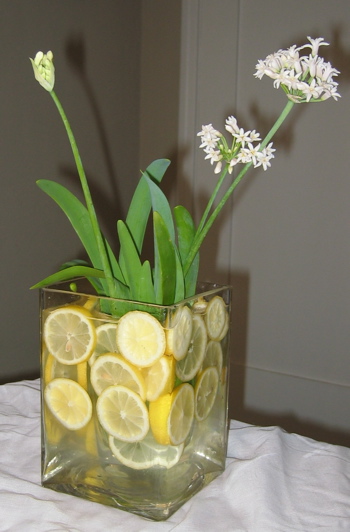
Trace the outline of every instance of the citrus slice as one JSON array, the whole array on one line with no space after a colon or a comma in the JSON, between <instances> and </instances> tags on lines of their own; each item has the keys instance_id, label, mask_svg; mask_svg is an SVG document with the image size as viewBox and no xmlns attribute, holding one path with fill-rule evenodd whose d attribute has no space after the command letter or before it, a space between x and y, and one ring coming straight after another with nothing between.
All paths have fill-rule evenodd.
<instances>
[{"instance_id":1,"label":"citrus slice","mask_svg":"<svg viewBox=\"0 0 350 532\"><path fill-rule=\"evenodd\" d=\"M144 368L142 372L144 377L146 390L146 399L149 401L155 401L161 395L171 393L174 387L175 379L175 359L171 356L166 356L164 355L154 364L150 367Z\"/></svg>"},{"instance_id":2,"label":"citrus slice","mask_svg":"<svg viewBox=\"0 0 350 532\"><path fill-rule=\"evenodd\" d=\"M184 443L177 446L165 446L160 444L155 440L151 431L149 431L145 438L139 442L131 443L123 442L109 435L109 446L114 456L123 464L133 469L139 470L148 469L151 467L160 466L168 469L174 466L180 459L184 447Z\"/></svg>"},{"instance_id":3,"label":"citrus slice","mask_svg":"<svg viewBox=\"0 0 350 532\"><path fill-rule=\"evenodd\" d=\"M105 389L98 398L96 406L99 421L108 434L113 436L118 439L128 442L135 442L144 438L149 430L149 419L147 407L138 394L122 385L114 385Z\"/></svg>"},{"instance_id":4,"label":"citrus slice","mask_svg":"<svg viewBox=\"0 0 350 532\"><path fill-rule=\"evenodd\" d=\"M48 316L44 324L43 333L44 340L49 351L58 361L64 364L71 365L87 360L94 350L96 341L96 335L94 326L92 322L91 315L88 311L77 306L72 305L58 308L51 312Z\"/></svg>"},{"instance_id":5,"label":"citrus slice","mask_svg":"<svg viewBox=\"0 0 350 532\"><path fill-rule=\"evenodd\" d=\"M105 323L101 325L96 328L96 346L94 351L92 355L89 359L89 364L92 365L96 358L102 354L107 353L116 353L119 351L117 350L116 337L117 323Z\"/></svg>"},{"instance_id":6,"label":"citrus slice","mask_svg":"<svg viewBox=\"0 0 350 532\"><path fill-rule=\"evenodd\" d=\"M45 388L44 395L46 403L53 415L67 428L71 430L77 430L83 427L90 421L92 414L92 402L87 392L76 382L70 379L61 378L57 378L48 383Z\"/></svg>"},{"instance_id":7,"label":"citrus slice","mask_svg":"<svg viewBox=\"0 0 350 532\"><path fill-rule=\"evenodd\" d=\"M145 367L150 366L154 363L164 354L166 345L164 329L158 320L152 315L142 311L129 311L120 319L117 329L117 344L119 352L130 362L136 366L141 367Z\"/></svg>"},{"instance_id":8,"label":"citrus slice","mask_svg":"<svg viewBox=\"0 0 350 532\"><path fill-rule=\"evenodd\" d=\"M199 375L195 388L195 416L198 421L202 421L207 418L214 404L217 392L219 381L219 373L215 367L212 366L207 368Z\"/></svg>"},{"instance_id":9,"label":"citrus slice","mask_svg":"<svg viewBox=\"0 0 350 532\"><path fill-rule=\"evenodd\" d=\"M209 337L213 340L219 341L223 339L227 332L229 327L229 319L225 301L219 296L214 296L208 304L205 317L206 325Z\"/></svg>"},{"instance_id":10,"label":"citrus slice","mask_svg":"<svg viewBox=\"0 0 350 532\"><path fill-rule=\"evenodd\" d=\"M194 416L194 389L189 383L183 383L174 389L173 393L160 396L156 401L150 403L149 408L149 415L150 423L153 435L157 442L163 445L178 445L184 442L189 434L192 427Z\"/></svg>"},{"instance_id":11,"label":"citrus slice","mask_svg":"<svg viewBox=\"0 0 350 532\"><path fill-rule=\"evenodd\" d=\"M111 353L107 353L99 356L93 364L91 368L90 379L93 387L97 395L100 395L105 388L114 385L122 385L138 393L143 400L146 398L145 387L145 383L141 372L138 368L134 367L120 355Z\"/></svg>"},{"instance_id":12,"label":"citrus slice","mask_svg":"<svg viewBox=\"0 0 350 532\"><path fill-rule=\"evenodd\" d=\"M216 367L217 370L220 376L221 375L223 363L223 356L221 344L219 341L210 340L207 345L206 351L203 362L202 366L202 370L208 367L212 366Z\"/></svg>"},{"instance_id":13,"label":"citrus slice","mask_svg":"<svg viewBox=\"0 0 350 532\"><path fill-rule=\"evenodd\" d=\"M193 315L193 323L192 336L189 348L186 357L176 363L176 374L179 379L184 382L193 379L201 367L205 353L207 342L207 332L203 318L199 314Z\"/></svg>"},{"instance_id":14,"label":"citrus slice","mask_svg":"<svg viewBox=\"0 0 350 532\"><path fill-rule=\"evenodd\" d=\"M166 354L172 354L176 360L182 360L186 355L191 341L193 322L193 316L191 310L186 305L177 309L172 318L173 326L166 330L166 337L167 343L166 350Z\"/></svg>"},{"instance_id":15,"label":"citrus slice","mask_svg":"<svg viewBox=\"0 0 350 532\"><path fill-rule=\"evenodd\" d=\"M76 379L76 366L68 365L60 363L55 357L48 353L44 367L44 383L47 384L55 378L68 378L74 380Z\"/></svg>"}]
</instances>

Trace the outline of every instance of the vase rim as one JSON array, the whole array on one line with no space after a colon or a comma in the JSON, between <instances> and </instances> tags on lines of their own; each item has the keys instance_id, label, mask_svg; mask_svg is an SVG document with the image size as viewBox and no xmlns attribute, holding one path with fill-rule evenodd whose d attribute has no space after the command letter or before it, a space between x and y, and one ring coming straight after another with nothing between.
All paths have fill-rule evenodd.
<instances>
[{"instance_id":1,"label":"vase rim","mask_svg":"<svg viewBox=\"0 0 350 532\"><path fill-rule=\"evenodd\" d=\"M69 284L79 282L86 280L83 278L76 278L68 281L64 281L43 287L39 289L39 293L46 292L52 292L80 296L87 296L101 299L119 301L129 303L139 303L152 307L158 307L171 308L176 307L180 304L192 301L194 298L210 296L218 292L232 289L232 286L228 284L222 284L205 281L199 281L196 286L199 288L193 296L187 297L175 303L169 304L163 304L151 303L128 299L114 298L97 294L82 290L73 291L69 289Z\"/></svg>"}]
</instances>

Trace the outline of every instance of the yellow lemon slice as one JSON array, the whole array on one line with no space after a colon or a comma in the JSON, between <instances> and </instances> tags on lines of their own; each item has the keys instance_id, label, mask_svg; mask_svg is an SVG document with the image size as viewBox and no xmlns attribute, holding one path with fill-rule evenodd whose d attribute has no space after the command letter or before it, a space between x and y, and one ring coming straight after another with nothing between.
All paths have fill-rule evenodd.
<instances>
[{"instance_id":1,"label":"yellow lemon slice","mask_svg":"<svg viewBox=\"0 0 350 532\"><path fill-rule=\"evenodd\" d=\"M107 353L117 353L118 351L116 341L116 337L117 323L105 323L97 327L96 328L96 346L94 351L92 355L89 359L89 364L92 365L96 358L102 354Z\"/></svg>"},{"instance_id":2,"label":"yellow lemon slice","mask_svg":"<svg viewBox=\"0 0 350 532\"><path fill-rule=\"evenodd\" d=\"M206 310L205 319L207 329L209 337L213 340L219 341L223 339L227 333L229 326L229 316L227 310L225 301L219 296L214 296L209 302Z\"/></svg>"},{"instance_id":3,"label":"yellow lemon slice","mask_svg":"<svg viewBox=\"0 0 350 532\"><path fill-rule=\"evenodd\" d=\"M118 323L117 332L117 344L119 352L130 362L138 367L147 367L153 364L164 354L166 345L165 334L163 327L157 319L148 313L141 311L130 311L123 316Z\"/></svg>"},{"instance_id":4,"label":"yellow lemon slice","mask_svg":"<svg viewBox=\"0 0 350 532\"><path fill-rule=\"evenodd\" d=\"M91 367L90 379L93 387L97 395L100 395L105 388L114 385L122 385L138 393L144 401L146 396L144 379L139 369L133 366L120 355L116 354L108 353L99 356Z\"/></svg>"},{"instance_id":5,"label":"yellow lemon slice","mask_svg":"<svg viewBox=\"0 0 350 532\"><path fill-rule=\"evenodd\" d=\"M172 354L176 360L182 360L186 355L192 338L193 316L191 311L186 305L177 309L172 318L173 326L166 330L166 337L167 343L166 350L166 354Z\"/></svg>"},{"instance_id":6,"label":"yellow lemon slice","mask_svg":"<svg viewBox=\"0 0 350 532\"><path fill-rule=\"evenodd\" d=\"M73 306L60 307L49 313L45 321L43 329L43 337L49 352L62 364L72 365L87 360L95 348L96 338L95 328L92 322L91 315L88 311L77 306Z\"/></svg>"},{"instance_id":7,"label":"yellow lemon slice","mask_svg":"<svg viewBox=\"0 0 350 532\"><path fill-rule=\"evenodd\" d=\"M164 355L154 364L150 367L144 368L142 372L145 380L146 394L146 399L149 401L155 401L161 395L169 393L173 391L175 380L175 359L171 356L166 356Z\"/></svg>"},{"instance_id":8,"label":"yellow lemon slice","mask_svg":"<svg viewBox=\"0 0 350 532\"><path fill-rule=\"evenodd\" d=\"M186 357L176 363L176 376L182 381L189 381L195 377L202 364L205 353L207 342L207 331L202 317L198 314L193 316L193 325L191 342Z\"/></svg>"},{"instance_id":9,"label":"yellow lemon slice","mask_svg":"<svg viewBox=\"0 0 350 532\"><path fill-rule=\"evenodd\" d=\"M67 378L72 380L76 380L86 391L87 389L88 380L87 369L87 362L82 362L76 365L69 365L60 363L57 359L50 354L47 354L46 361L44 365L44 375L43 373L44 384L48 384L52 380L55 378Z\"/></svg>"},{"instance_id":10,"label":"yellow lemon slice","mask_svg":"<svg viewBox=\"0 0 350 532\"><path fill-rule=\"evenodd\" d=\"M163 445L178 445L184 442L188 436L192 427L194 416L194 389L189 383L183 383L174 389L172 393L161 396L155 401L150 403L149 408L149 416L152 432L157 442Z\"/></svg>"},{"instance_id":11,"label":"yellow lemon slice","mask_svg":"<svg viewBox=\"0 0 350 532\"><path fill-rule=\"evenodd\" d=\"M215 367L208 367L198 377L195 388L195 416L198 421L202 421L207 418L214 404L217 392L219 381L219 373Z\"/></svg>"},{"instance_id":12,"label":"yellow lemon slice","mask_svg":"<svg viewBox=\"0 0 350 532\"><path fill-rule=\"evenodd\" d=\"M77 373L75 365L68 365L60 363L55 357L48 353L46 359L44 366L44 383L47 384L55 378L66 378L76 380Z\"/></svg>"},{"instance_id":13,"label":"yellow lemon slice","mask_svg":"<svg viewBox=\"0 0 350 532\"><path fill-rule=\"evenodd\" d=\"M55 417L59 420L62 425L71 430L77 430L82 428L90 421L92 414L92 402L87 392L76 382L72 380L63 378L56 378L46 385L44 395L47 406Z\"/></svg>"},{"instance_id":14,"label":"yellow lemon slice","mask_svg":"<svg viewBox=\"0 0 350 532\"><path fill-rule=\"evenodd\" d=\"M124 465L133 469L139 470L148 469L151 467L164 467L168 469L174 466L179 460L183 451L184 443L177 446L165 446L160 444L155 440L151 431L149 431L145 438L139 442L131 443L123 442L109 435L109 446L114 456Z\"/></svg>"},{"instance_id":15,"label":"yellow lemon slice","mask_svg":"<svg viewBox=\"0 0 350 532\"><path fill-rule=\"evenodd\" d=\"M202 366L202 370L208 367L212 366L216 367L217 370L220 376L221 375L223 363L223 354L221 344L219 341L210 340L207 345L207 346Z\"/></svg>"},{"instance_id":16,"label":"yellow lemon slice","mask_svg":"<svg viewBox=\"0 0 350 532\"><path fill-rule=\"evenodd\" d=\"M118 385L114 385L105 389L98 398L96 406L98 419L102 426L108 434L123 441L130 442L138 441L144 438L148 432L149 428L149 417L147 408L145 404L137 393L124 386Z\"/></svg>"}]
</instances>

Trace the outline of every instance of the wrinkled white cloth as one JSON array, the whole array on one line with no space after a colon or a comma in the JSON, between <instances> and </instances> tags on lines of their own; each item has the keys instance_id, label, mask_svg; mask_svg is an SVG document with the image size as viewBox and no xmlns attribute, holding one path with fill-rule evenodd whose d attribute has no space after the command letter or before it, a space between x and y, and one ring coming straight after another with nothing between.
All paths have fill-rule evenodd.
<instances>
[{"instance_id":1,"label":"wrinkled white cloth","mask_svg":"<svg viewBox=\"0 0 350 532\"><path fill-rule=\"evenodd\" d=\"M231 421L226 471L190 500L166 521L155 523L123 511L43 488L40 483L40 380L33 380L0 385L0 531L19 532L98 532L102 531L155 532L171 531L184 532L204 531L263 532L350 532L350 449L318 442L295 434L289 434L276 427L261 428Z\"/></svg>"}]
</instances>

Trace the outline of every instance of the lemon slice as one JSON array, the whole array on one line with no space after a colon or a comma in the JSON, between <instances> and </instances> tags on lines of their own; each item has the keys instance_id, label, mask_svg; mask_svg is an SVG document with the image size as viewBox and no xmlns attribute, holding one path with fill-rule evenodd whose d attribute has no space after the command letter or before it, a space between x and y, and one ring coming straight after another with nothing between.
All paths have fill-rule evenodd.
<instances>
[{"instance_id":1,"label":"lemon slice","mask_svg":"<svg viewBox=\"0 0 350 532\"><path fill-rule=\"evenodd\" d=\"M108 434L113 436L118 439L128 442L135 442L144 438L149 430L149 419L147 407L138 394L124 386L118 385L114 385L105 389L98 398L96 406L99 421Z\"/></svg>"},{"instance_id":2,"label":"lemon slice","mask_svg":"<svg viewBox=\"0 0 350 532\"><path fill-rule=\"evenodd\" d=\"M96 328L96 346L94 351L92 355L89 359L89 364L92 365L96 358L102 354L107 353L117 353L118 351L116 341L116 337L117 323L104 323Z\"/></svg>"},{"instance_id":3,"label":"lemon slice","mask_svg":"<svg viewBox=\"0 0 350 532\"><path fill-rule=\"evenodd\" d=\"M138 368L134 367L120 355L109 353L108 354L100 355L92 365L90 377L91 383L97 395L101 394L103 390L109 386L116 385L122 385L138 393L143 400L146 398L145 387L145 383L141 372Z\"/></svg>"},{"instance_id":4,"label":"lemon slice","mask_svg":"<svg viewBox=\"0 0 350 532\"><path fill-rule=\"evenodd\" d=\"M155 317L143 311L129 311L120 319L117 329L117 344L119 352L130 362L136 366L141 367L151 366L164 354L166 345L165 334L163 327Z\"/></svg>"},{"instance_id":5,"label":"lemon slice","mask_svg":"<svg viewBox=\"0 0 350 532\"><path fill-rule=\"evenodd\" d=\"M91 315L88 311L77 306L72 305L58 308L49 314L44 324L43 331L44 340L49 351L58 361L64 364L71 365L87 360L94 350L96 341L96 335L94 326L92 322Z\"/></svg>"},{"instance_id":6,"label":"lemon slice","mask_svg":"<svg viewBox=\"0 0 350 532\"><path fill-rule=\"evenodd\" d=\"M46 403L53 415L67 428L71 430L77 430L82 428L90 421L92 414L92 402L87 392L76 382L72 380L63 378L56 378L46 385L44 395Z\"/></svg>"},{"instance_id":7,"label":"lemon slice","mask_svg":"<svg viewBox=\"0 0 350 532\"><path fill-rule=\"evenodd\" d=\"M207 342L207 332L203 318L199 314L193 315L193 325L191 342L186 357L176 363L176 374L179 379L184 382L193 379L201 367L205 353Z\"/></svg>"},{"instance_id":8,"label":"lemon slice","mask_svg":"<svg viewBox=\"0 0 350 532\"><path fill-rule=\"evenodd\" d=\"M131 443L123 442L109 435L109 446L114 456L123 464L133 469L140 470L147 469L158 466L169 469L175 465L179 460L183 451L184 443L177 446L165 446L160 444L155 440L151 431L149 431L145 438L139 442Z\"/></svg>"},{"instance_id":9,"label":"lemon slice","mask_svg":"<svg viewBox=\"0 0 350 532\"><path fill-rule=\"evenodd\" d=\"M217 370L220 376L221 375L223 363L223 354L221 344L219 341L210 340L207 345L206 351L203 362L202 366L202 370L208 367L212 366L216 367Z\"/></svg>"},{"instance_id":10,"label":"lemon slice","mask_svg":"<svg viewBox=\"0 0 350 532\"><path fill-rule=\"evenodd\" d=\"M175 359L171 356L167 356L163 355L155 364L148 368L144 368L142 372L145 380L146 394L146 399L149 401L155 401L161 395L171 393L174 387L175 379Z\"/></svg>"},{"instance_id":11,"label":"lemon slice","mask_svg":"<svg viewBox=\"0 0 350 532\"><path fill-rule=\"evenodd\" d=\"M229 318L227 310L225 301L219 296L215 296L209 301L206 311L205 320L208 333L209 337L213 340L219 341L223 339L228 331L229 325Z\"/></svg>"},{"instance_id":12,"label":"lemon slice","mask_svg":"<svg viewBox=\"0 0 350 532\"><path fill-rule=\"evenodd\" d=\"M47 384L55 378L67 378L75 380L77 375L76 366L68 365L60 363L55 357L48 353L44 367L44 383Z\"/></svg>"},{"instance_id":13,"label":"lemon slice","mask_svg":"<svg viewBox=\"0 0 350 532\"><path fill-rule=\"evenodd\" d=\"M173 393L160 396L158 400L150 403L149 408L149 415L150 423L153 435L157 442L163 445L178 445L184 442L189 434L192 427L194 416L194 389L189 383L183 383L174 389Z\"/></svg>"},{"instance_id":14,"label":"lemon slice","mask_svg":"<svg viewBox=\"0 0 350 532\"><path fill-rule=\"evenodd\" d=\"M215 367L207 367L199 376L195 388L195 416L198 421L202 421L207 418L214 404L217 392L219 381L219 373Z\"/></svg>"},{"instance_id":15,"label":"lemon slice","mask_svg":"<svg viewBox=\"0 0 350 532\"><path fill-rule=\"evenodd\" d=\"M186 305L177 309L172 319L175 325L166 330L166 337L167 343L166 350L166 354L172 354L176 360L182 360L186 355L191 341L193 322L193 316L191 311Z\"/></svg>"}]
</instances>

